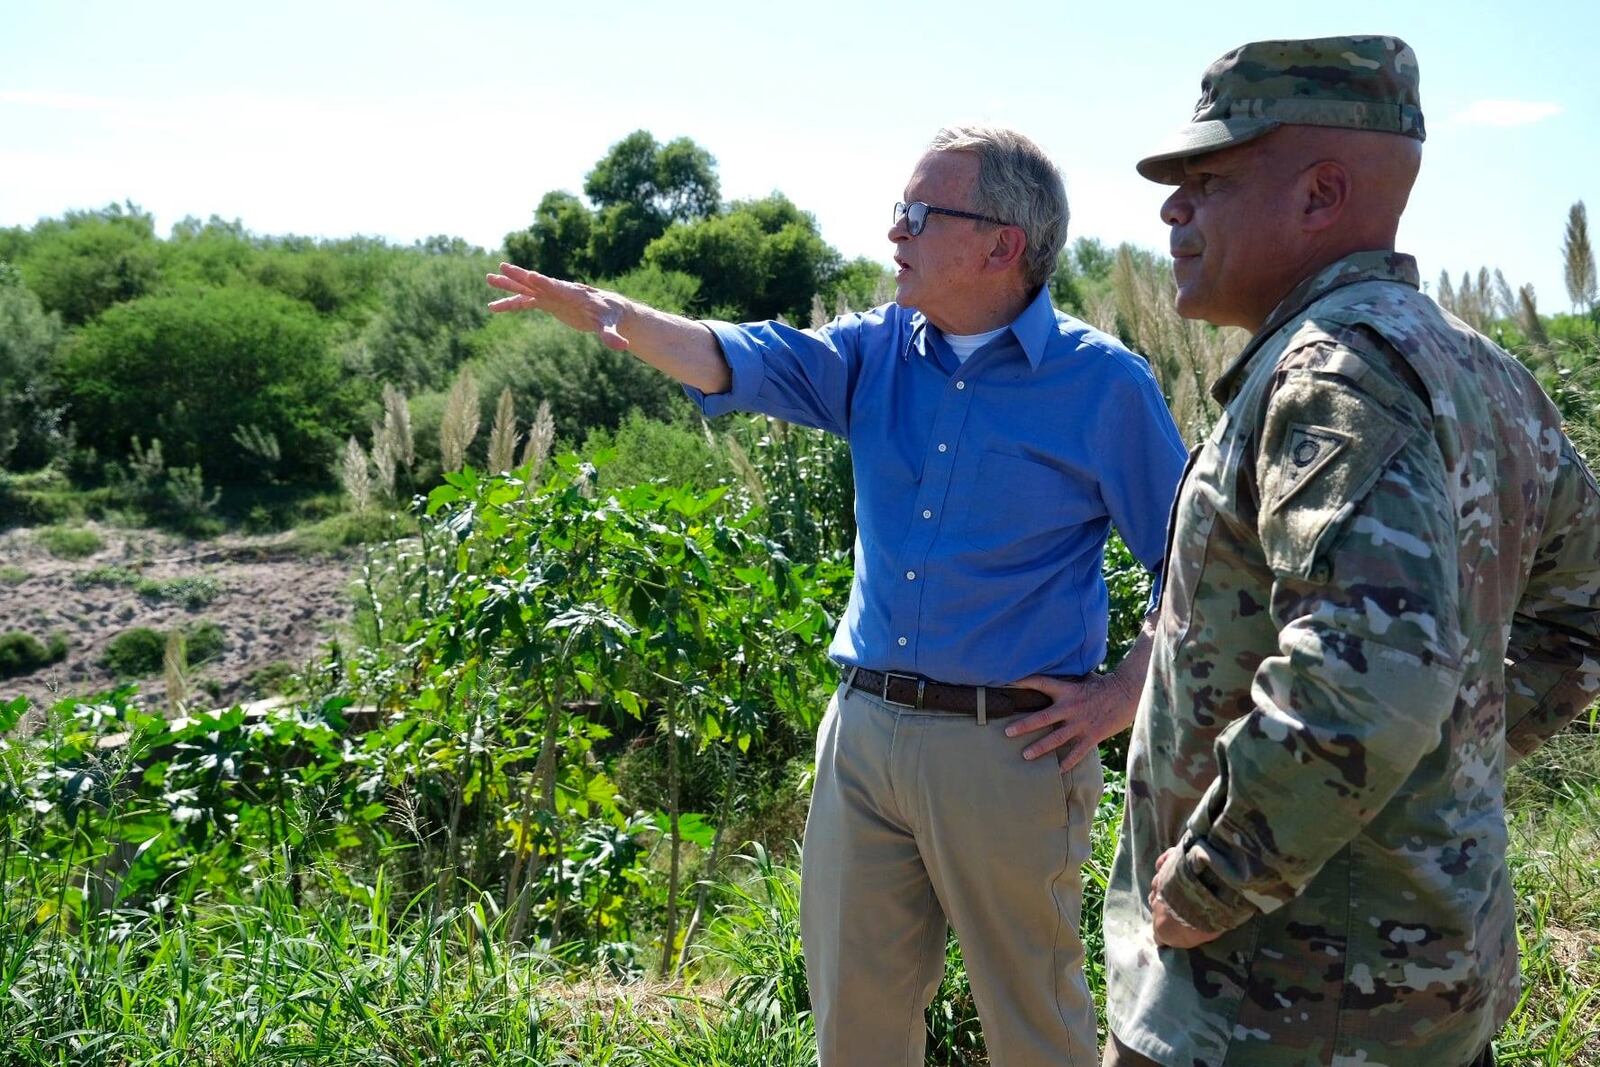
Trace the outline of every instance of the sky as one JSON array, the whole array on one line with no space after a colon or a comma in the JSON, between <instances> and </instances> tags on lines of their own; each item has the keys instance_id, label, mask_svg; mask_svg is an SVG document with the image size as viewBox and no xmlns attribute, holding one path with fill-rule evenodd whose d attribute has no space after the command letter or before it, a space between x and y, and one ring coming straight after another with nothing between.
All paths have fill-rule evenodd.
<instances>
[{"instance_id":1,"label":"sky","mask_svg":"<svg viewBox=\"0 0 1600 1067\"><path fill-rule=\"evenodd\" d=\"M0 0L0 227L128 200L153 213L162 235L184 216L237 218L257 234L381 235L401 243L445 233L491 249L526 224L546 190L580 191L584 175L611 145L633 130L691 138L715 155L725 198L781 192L817 217L824 238L845 253L888 261L890 211L927 139L943 124L973 120L1017 127L1045 147L1066 175L1075 235L1166 250L1158 209L1165 191L1137 177L1132 164L1191 114L1204 67L1246 40L1356 33L1397 33L1417 50L1429 141L1398 244L1419 257L1423 278L1500 267L1513 287L1532 282L1544 313L1568 310L1560 253L1569 206L1582 198L1600 211L1600 5L1591 0L1363 2L1313 7L1275 2L1188 4L1148 0L886 4L713 2L453 3L282 0L272 4Z\"/></svg>"}]
</instances>

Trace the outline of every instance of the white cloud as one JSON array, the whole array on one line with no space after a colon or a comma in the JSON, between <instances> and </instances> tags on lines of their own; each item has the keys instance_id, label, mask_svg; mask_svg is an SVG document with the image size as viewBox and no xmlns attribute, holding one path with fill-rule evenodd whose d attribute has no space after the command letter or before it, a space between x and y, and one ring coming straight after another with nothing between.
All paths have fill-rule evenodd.
<instances>
[{"instance_id":1,"label":"white cloud","mask_svg":"<svg viewBox=\"0 0 1600 1067\"><path fill-rule=\"evenodd\" d=\"M1562 105L1552 102L1505 100L1478 100L1454 116L1454 122L1464 125L1496 127L1514 127L1534 124L1559 114L1563 111Z\"/></svg>"}]
</instances>

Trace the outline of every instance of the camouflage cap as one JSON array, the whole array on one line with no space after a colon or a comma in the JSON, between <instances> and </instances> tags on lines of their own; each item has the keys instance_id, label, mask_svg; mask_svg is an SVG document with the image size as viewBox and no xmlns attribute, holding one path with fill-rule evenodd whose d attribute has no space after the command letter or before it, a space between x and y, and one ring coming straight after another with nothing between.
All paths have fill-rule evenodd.
<instances>
[{"instance_id":1,"label":"camouflage cap","mask_svg":"<svg viewBox=\"0 0 1600 1067\"><path fill-rule=\"evenodd\" d=\"M1202 77L1202 92L1190 123L1172 135L1160 149L1137 163L1139 174L1155 182L1181 184L1183 158L1250 141L1284 124L1313 125L1389 132L1424 140L1425 134L1418 88L1419 74L1415 52L1397 37L1371 35L1253 42L1230 51L1211 64Z\"/></svg>"}]
</instances>

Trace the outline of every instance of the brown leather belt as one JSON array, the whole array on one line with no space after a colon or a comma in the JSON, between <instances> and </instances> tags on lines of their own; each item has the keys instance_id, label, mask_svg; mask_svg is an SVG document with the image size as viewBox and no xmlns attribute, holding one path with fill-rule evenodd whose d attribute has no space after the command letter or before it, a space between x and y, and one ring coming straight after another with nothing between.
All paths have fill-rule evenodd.
<instances>
[{"instance_id":1,"label":"brown leather belt","mask_svg":"<svg viewBox=\"0 0 1600 1067\"><path fill-rule=\"evenodd\" d=\"M1051 697L1037 690L1008 687L983 687L942 683L916 675L856 669L849 677L849 687L867 692L892 705L920 710L935 711L976 716L980 721L1040 710L1050 705Z\"/></svg>"}]
</instances>

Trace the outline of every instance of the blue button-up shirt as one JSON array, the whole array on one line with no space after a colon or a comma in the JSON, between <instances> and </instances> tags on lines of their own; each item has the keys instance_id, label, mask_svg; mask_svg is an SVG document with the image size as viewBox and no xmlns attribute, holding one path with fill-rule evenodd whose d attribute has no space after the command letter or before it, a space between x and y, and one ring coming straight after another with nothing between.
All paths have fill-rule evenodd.
<instances>
[{"instance_id":1,"label":"blue button-up shirt","mask_svg":"<svg viewBox=\"0 0 1600 1067\"><path fill-rule=\"evenodd\" d=\"M852 445L858 530L853 588L829 653L842 664L913 673L952 683L998 685L1032 674L1073 675L1091 671L1105 659L1109 598L1102 574L1103 548L1113 522L1136 558L1159 574L1167 515L1187 455L1149 366L1110 337L1055 309L1043 289L1007 330L960 364L941 333L919 313L892 304L809 331L771 322L740 325L710 323L731 369L732 387L723 394L688 393L708 416L736 410L761 412L843 436Z\"/></svg>"}]
</instances>

